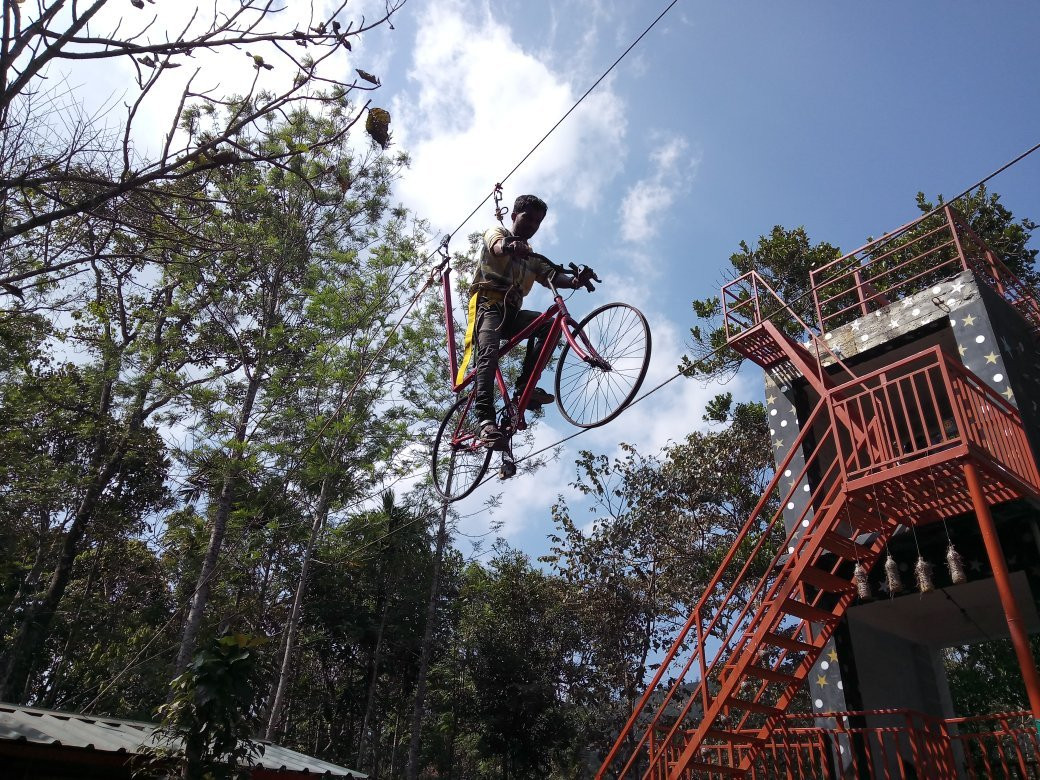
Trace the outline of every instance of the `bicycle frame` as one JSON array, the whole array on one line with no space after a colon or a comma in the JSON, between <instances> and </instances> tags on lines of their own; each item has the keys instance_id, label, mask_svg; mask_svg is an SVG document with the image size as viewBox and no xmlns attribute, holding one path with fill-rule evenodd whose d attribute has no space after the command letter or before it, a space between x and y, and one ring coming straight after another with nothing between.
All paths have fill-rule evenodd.
<instances>
[{"instance_id":1,"label":"bicycle frame","mask_svg":"<svg viewBox=\"0 0 1040 780\"><path fill-rule=\"evenodd\" d=\"M511 399L500 367L496 369L496 381L506 405L507 415L516 431L526 429L524 415L532 393L542 372L550 360L562 336L581 360L592 363L606 363L597 354L585 335L578 328L577 322L572 318L560 293L550 281L550 285L554 298L553 303L529 325L509 340L499 351L499 358L508 353L551 319L550 329L529 379L518 400L514 403ZM441 272L448 346L450 379L453 391L457 394L474 381L475 367L468 372L460 383L456 382L458 371L458 354L455 334L450 279L450 266L445 266ZM578 339L573 335L575 330L578 334Z\"/></svg>"}]
</instances>

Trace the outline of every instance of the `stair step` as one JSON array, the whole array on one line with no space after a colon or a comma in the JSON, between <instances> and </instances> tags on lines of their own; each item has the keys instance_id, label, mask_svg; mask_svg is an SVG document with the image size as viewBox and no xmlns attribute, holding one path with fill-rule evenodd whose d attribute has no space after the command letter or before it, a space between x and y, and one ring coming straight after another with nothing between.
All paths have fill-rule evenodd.
<instances>
[{"instance_id":1,"label":"stair step","mask_svg":"<svg viewBox=\"0 0 1040 780\"><path fill-rule=\"evenodd\" d=\"M851 539L832 532L827 532L822 536L821 545L824 549L851 561L872 557L873 553L870 548L859 544Z\"/></svg>"},{"instance_id":2,"label":"stair step","mask_svg":"<svg viewBox=\"0 0 1040 780\"><path fill-rule=\"evenodd\" d=\"M749 701L733 697L726 699L726 705L737 709L773 717L777 717L783 714L783 711L772 706L763 704L759 702Z\"/></svg>"},{"instance_id":3,"label":"stair step","mask_svg":"<svg viewBox=\"0 0 1040 780\"><path fill-rule=\"evenodd\" d=\"M705 734L705 739L711 739L720 740L735 744L746 744L750 745L763 746L767 743L766 739L758 736L749 732L734 732L718 729L709 729Z\"/></svg>"},{"instance_id":4,"label":"stair step","mask_svg":"<svg viewBox=\"0 0 1040 780\"><path fill-rule=\"evenodd\" d=\"M832 612L792 599L786 599L781 606L781 610L786 613L799 617L812 623L829 623L836 622L838 618Z\"/></svg>"},{"instance_id":5,"label":"stair step","mask_svg":"<svg viewBox=\"0 0 1040 780\"><path fill-rule=\"evenodd\" d=\"M745 668L745 673L758 678L772 682L787 684L797 683L798 679L789 674L752 664Z\"/></svg>"},{"instance_id":6,"label":"stair step","mask_svg":"<svg viewBox=\"0 0 1040 780\"><path fill-rule=\"evenodd\" d=\"M763 638L763 642L771 645L795 652L809 652L816 649L814 645L789 637L773 633L766 633Z\"/></svg>"},{"instance_id":7,"label":"stair step","mask_svg":"<svg viewBox=\"0 0 1040 780\"><path fill-rule=\"evenodd\" d=\"M813 566L807 566L803 572L801 578L802 581L820 590L835 593L841 593L851 591L853 587L852 582L841 577Z\"/></svg>"}]
</instances>

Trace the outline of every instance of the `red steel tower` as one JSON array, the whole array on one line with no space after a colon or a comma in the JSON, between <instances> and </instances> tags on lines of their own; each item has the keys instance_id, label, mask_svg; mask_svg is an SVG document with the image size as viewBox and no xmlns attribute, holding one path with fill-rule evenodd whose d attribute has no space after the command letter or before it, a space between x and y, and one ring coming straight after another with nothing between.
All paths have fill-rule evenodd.
<instances>
[{"instance_id":1,"label":"red steel tower","mask_svg":"<svg viewBox=\"0 0 1040 780\"><path fill-rule=\"evenodd\" d=\"M722 288L728 345L766 370L766 402L776 466L772 481L669 650L596 777L665 779L766 777L1039 777L1040 682L1027 635L1040 630L1040 470L1040 303L951 207L947 207L811 272L812 305L785 302L753 271ZM943 647L1011 636L1032 712L955 718L938 654Z\"/></svg>"}]
</instances>

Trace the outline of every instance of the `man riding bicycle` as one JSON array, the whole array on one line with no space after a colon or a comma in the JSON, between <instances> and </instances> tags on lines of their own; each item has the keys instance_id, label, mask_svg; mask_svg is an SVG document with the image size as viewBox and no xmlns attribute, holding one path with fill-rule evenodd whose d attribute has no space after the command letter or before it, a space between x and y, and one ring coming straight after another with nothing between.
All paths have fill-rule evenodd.
<instances>
[{"instance_id":1,"label":"man riding bicycle","mask_svg":"<svg viewBox=\"0 0 1040 780\"><path fill-rule=\"evenodd\" d=\"M484 234L480 261L470 291L470 327L476 341L475 408L481 442L493 447L501 443L503 435L496 422L494 403L495 376L498 363L500 340L508 339L528 326L541 313L520 309L522 302L537 281L548 288L550 279L557 288L578 289L593 275L590 268L580 275L568 274L532 250L528 242L536 233L547 212L546 203L534 195L521 195L515 200L511 216L512 230L496 226ZM549 331L550 323L546 322L528 341L520 376L516 384L518 394L526 386ZM537 408L554 400L554 396L537 386L531 393L530 408Z\"/></svg>"}]
</instances>

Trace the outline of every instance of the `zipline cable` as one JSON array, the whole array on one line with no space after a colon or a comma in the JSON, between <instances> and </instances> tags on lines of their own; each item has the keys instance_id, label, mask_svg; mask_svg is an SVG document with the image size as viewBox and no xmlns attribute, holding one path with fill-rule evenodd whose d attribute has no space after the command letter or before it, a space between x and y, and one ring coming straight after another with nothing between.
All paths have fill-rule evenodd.
<instances>
[{"instance_id":1,"label":"zipline cable","mask_svg":"<svg viewBox=\"0 0 1040 780\"><path fill-rule=\"evenodd\" d=\"M568 110L512 169L500 180L499 185L504 184L535 152L599 85L680 0L672 0L644 30L578 99ZM453 236L459 230L494 196L494 190L480 202L449 236Z\"/></svg>"}]
</instances>

